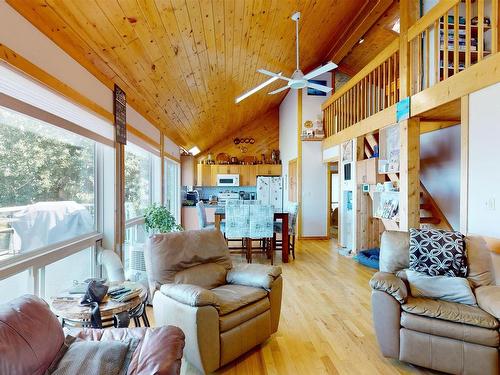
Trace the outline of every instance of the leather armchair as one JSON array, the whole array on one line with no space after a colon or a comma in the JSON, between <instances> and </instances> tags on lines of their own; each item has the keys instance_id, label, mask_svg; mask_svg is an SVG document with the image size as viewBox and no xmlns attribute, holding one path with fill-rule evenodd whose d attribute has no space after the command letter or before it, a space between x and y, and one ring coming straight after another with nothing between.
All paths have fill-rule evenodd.
<instances>
[{"instance_id":1,"label":"leather armchair","mask_svg":"<svg viewBox=\"0 0 500 375\"><path fill-rule=\"evenodd\" d=\"M82 340L97 341L122 340L133 337L140 341L132 356L127 374L146 375L154 374L161 375L172 375L180 373L184 342L184 335L178 327L141 328L85 329L73 329L69 331L63 330L57 318L51 311L46 302L33 295L26 295L0 306L0 374L21 374L40 375L45 374L47 370L56 357L63 344L67 333Z\"/></svg>"},{"instance_id":2,"label":"leather armchair","mask_svg":"<svg viewBox=\"0 0 500 375\"><path fill-rule=\"evenodd\" d=\"M375 330L379 345L384 356L451 374L478 375L499 374L499 352L500 287L494 275L500 275L500 255L491 252L484 240L479 237L470 236L466 238L469 271L468 280L473 289L478 306L467 305L436 299L413 297L407 284L404 269L409 267L409 234L402 232L386 232L382 235L380 258L380 271L375 274L369 283L372 289L372 311Z\"/></svg>"},{"instance_id":3,"label":"leather armchair","mask_svg":"<svg viewBox=\"0 0 500 375\"><path fill-rule=\"evenodd\" d=\"M268 339L278 328L280 314L283 282L280 267L252 264L232 265L227 245L220 231L212 230L196 230L174 233L155 235L150 238L145 253L146 265L153 302L155 320L157 325L174 325L180 327L186 335L185 358L202 372L212 372Z\"/></svg>"}]
</instances>

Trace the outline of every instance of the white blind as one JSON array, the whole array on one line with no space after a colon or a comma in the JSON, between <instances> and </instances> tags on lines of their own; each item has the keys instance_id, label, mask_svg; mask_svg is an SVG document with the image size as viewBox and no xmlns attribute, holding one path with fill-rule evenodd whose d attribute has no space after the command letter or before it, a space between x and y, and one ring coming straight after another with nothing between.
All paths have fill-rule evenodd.
<instances>
[{"instance_id":1,"label":"white blind","mask_svg":"<svg viewBox=\"0 0 500 375\"><path fill-rule=\"evenodd\" d=\"M23 74L11 68L4 63L0 63L0 92L52 114L62 118L84 129L97 134L112 142L114 141L114 126L106 120L99 116L75 104L43 85L35 81ZM57 123L52 125L58 125Z\"/></svg>"}]
</instances>

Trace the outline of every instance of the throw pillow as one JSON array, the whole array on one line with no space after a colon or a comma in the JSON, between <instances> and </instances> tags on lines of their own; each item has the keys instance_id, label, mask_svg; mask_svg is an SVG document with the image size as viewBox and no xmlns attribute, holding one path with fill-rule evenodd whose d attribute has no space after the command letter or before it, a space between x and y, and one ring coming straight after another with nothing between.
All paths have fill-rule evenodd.
<instances>
[{"instance_id":1,"label":"throw pillow","mask_svg":"<svg viewBox=\"0 0 500 375\"><path fill-rule=\"evenodd\" d=\"M429 276L425 274L411 270L406 270L407 279L410 286L411 295L414 297L425 297L437 299L470 305L476 305L477 303L467 278L440 276Z\"/></svg>"},{"instance_id":2,"label":"throw pillow","mask_svg":"<svg viewBox=\"0 0 500 375\"><path fill-rule=\"evenodd\" d=\"M463 277L467 277L467 267L466 250L463 236L460 232L439 230L440 229L410 229L410 248L409 267L411 270L425 273L430 276L440 276Z\"/></svg>"},{"instance_id":3,"label":"throw pillow","mask_svg":"<svg viewBox=\"0 0 500 375\"><path fill-rule=\"evenodd\" d=\"M133 338L121 341L117 340L101 341L85 341L71 336L67 336L65 342L56 358L47 371L48 374L55 375L71 375L75 374L84 375L123 375L127 374L128 367L132 358L132 355L140 341Z\"/></svg>"}]
</instances>

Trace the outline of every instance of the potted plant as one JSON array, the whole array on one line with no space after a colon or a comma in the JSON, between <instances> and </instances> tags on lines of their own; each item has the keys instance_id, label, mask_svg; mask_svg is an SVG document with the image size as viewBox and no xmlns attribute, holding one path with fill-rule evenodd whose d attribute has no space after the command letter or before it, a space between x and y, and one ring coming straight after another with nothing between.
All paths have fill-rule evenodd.
<instances>
[{"instance_id":1,"label":"potted plant","mask_svg":"<svg viewBox=\"0 0 500 375\"><path fill-rule=\"evenodd\" d=\"M173 232L184 231L181 225L177 224L175 219L169 210L165 207L155 203L147 208L144 215L145 217L145 227L148 233L153 234Z\"/></svg>"}]
</instances>

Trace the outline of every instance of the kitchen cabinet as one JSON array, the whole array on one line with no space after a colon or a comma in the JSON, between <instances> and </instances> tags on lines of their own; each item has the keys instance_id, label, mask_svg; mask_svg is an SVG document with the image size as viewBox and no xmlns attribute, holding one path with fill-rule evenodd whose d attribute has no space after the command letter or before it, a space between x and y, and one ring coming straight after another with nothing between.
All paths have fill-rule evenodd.
<instances>
[{"instance_id":1,"label":"kitchen cabinet","mask_svg":"<svg viewBox=\"0 0 500 375\"><path fill-rule=\"evenodd\" d=\"M240 174L240 185L243 186L256 186L257 166L255 165L241 165L240 168L241 173Z\"/></svg>"},{"instance_id":2,"label":"kitchen cabinet","mask_svg":"<svg viewBox=\"0 0 500 375\"><path fill-rule=\"evenodd\" d=\"M378 158L371 158L359 161L358 161L356 166L357 170L357 184L369 184L373 185L379 183L384 183L385 179L384 175L378 174Z\"/></svg>"},{"instance_id":3,"label":"kitchen cabinet","mask_svg":"<svg viewBox=\"0 0 500 375\"><path fill-rule=\"evenodd\" d=\"M257 165L257 175L260 176L281 176L282 170L282 166L279 164L261 164Z\"/></svg>"},{"instance_id":4,"label":"kitchen cabinet","mask_svg":"<svg viewBox=\"0 0 500 375\"><path fill-rule=\"evenodd\" d=\"M280 176L282 171L281 165L262 164L260 165L217 165L197 164L197 179L196 186L217 186L217 174L238 174L240 177L240 186L256 186L256 177L260 175L263 176Z\"/></svg>"},{"instance_id":5,"label":"kitchen cabinet","mask_svg":"<svg viewBox=\"0 0 500 375\"><path fill-rule=\"evenodd\" d=\"M198 164L197 167L197 181L196 185L199 186L211 186L212 183L211 178L212 168L211 170L212 165L202 164Z\"/></svg>"}]
</instances>

